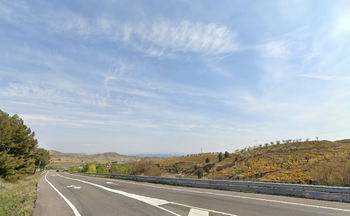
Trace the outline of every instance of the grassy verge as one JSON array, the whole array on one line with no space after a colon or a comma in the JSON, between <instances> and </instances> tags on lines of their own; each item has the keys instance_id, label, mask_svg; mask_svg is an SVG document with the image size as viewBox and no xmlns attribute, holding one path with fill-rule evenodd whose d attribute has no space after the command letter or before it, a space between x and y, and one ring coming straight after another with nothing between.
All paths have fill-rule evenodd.
<instances>
[{"instance_id":1,"label":"grassy verge","mask_svg":"<svg viewBox=\"0 0 350 216\"><path fill-rule=\"evenodd\" d=\"M37 184L42 174L36 174L36 175L28 177L22 180L17 183L10 183L4 182L0 180L0 198L1 202L0 207L0 215L3 216L17 215L20 216L32 215L35 209L34 210L35 201L37 197Z\"/></svg>"}]
</instances>

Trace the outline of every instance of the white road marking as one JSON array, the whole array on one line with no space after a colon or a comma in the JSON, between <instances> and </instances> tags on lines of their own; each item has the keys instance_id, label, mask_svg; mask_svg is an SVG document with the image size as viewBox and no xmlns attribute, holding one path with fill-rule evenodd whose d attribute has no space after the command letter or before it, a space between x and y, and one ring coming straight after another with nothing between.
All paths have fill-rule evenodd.
<instances>
[{"instance_id":1,"label":"white road marking","mask_svg":"<svg viewBox=\"0 0 350 216\"><path fill-rule=\"evenodd\" d=\"M48 178L46 178L48 173L46 173L45 178L46 182L58 193L69 206L72 210L75 216L81 216L79 212L73 204L58 190L46 179Z\"/></svg>"},{"instance_id":2,"label":"white road marking","mask_svg":"<svg viewBox=\"0 0 350 216\"><path fill-rule=\"evenodd\" d=\"M79 189L81 189L81 186L69 185L71 186L66 186L65 188Z\"/></svg>"},{"instance_id":3,"label":"white road marking","mask_svg":"<svg viewBox=\"0 0 350 216\"><path fill-rule=\"evenodd\" d=\"M291 205L295 205L307 207L325 209L337 211L350 212L350 210L348 209L343 209L331 207L324 206L320 206L308 204L290 202L286 201L273 200L260 198L250 197L241 196L226 194L222 194L210 192L194 191L186 189L182 189L172 188L161 186L152 185L144 183L140 184L140 183L131 182L124 180L113 180L115 181L142 186L158 188L172 190L187 192L203 194L206 194L219 196L223 196L236 198L247 199L262 201L278 203L286 204ZM95 177L88 177L91 178L97 178ZM87 177L89 176L85 176L83 177ZM102 179L104 178L99 178Z\"/></svg>"},{"instance_id":4,"label":"white road marking","mask_svg":"<svg viewBox=\"0 0 350 216\"><path fill-rule=\"evenodd\" d=\"M109 184L118 185L118 184L111 182L106 182L106 184Z\"/></svg>"},{"instance_id":5,"label":"white road marking","mask_svg":"<svg viewBox=\"0 0 350 216\"><path fill-rule=\"evenodd\" d=\"M209 212L208 211L204 211L196 209L194 209L192 208L189 213L188 216L209 216Z\"/></svg>"},{"instance_id":6,"label":"white road marking","mask_svg":"<svg viewBox=\"0 0 350 216\"><path fill-rule=\"evenodd\" d=\"M183 204L174 202L167 201L162 199L153 198L135 194L113 189L100 185L86 181L78 179L74 179L66 176L59 175L60 177L72 180L77 181L95 186L108 191L115 193L144 202L148 204L168 212L174 215L180 216L180 215L176 213L166 209L161 205L172 204L173 204L191 208L201 211L210 212L226 215L231 216L238 216L233 214L206 209L196 207Z\"/></svg>"}]
</instances>

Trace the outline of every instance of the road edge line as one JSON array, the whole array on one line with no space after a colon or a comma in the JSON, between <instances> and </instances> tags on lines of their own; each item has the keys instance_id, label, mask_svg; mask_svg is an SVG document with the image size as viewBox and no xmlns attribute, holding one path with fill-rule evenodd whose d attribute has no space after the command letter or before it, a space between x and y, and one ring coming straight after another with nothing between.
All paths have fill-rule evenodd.
<instances>
[{"instance_id":1,"label":"road edge line","mask_svg":"<svg viewBox=\"0 0 350 216\"><path fill-rule=\"evenodd\" d=\"M46 177L48 176L46 175L50 172L47 172L45 175L45 179L48 184L58 193L61 197L69 206L72 210L75 215L76 216L81 216L79 212L76 208L62 193L51 184L52 183L48 181Z\"/></svg>"}]
</instances>

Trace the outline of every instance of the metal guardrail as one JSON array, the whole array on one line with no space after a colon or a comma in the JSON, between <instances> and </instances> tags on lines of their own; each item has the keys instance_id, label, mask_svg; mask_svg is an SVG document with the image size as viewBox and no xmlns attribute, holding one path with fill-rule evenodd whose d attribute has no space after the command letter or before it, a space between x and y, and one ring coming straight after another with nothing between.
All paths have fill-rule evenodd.
<instances>
[{"instance_id":1,"label":"metal guardrail","mask_svg":"<svg viewBox=\"0 0 350 216\"><path fill-rule=\"evenodd\" d=\"M195 179L181 178L154 177L146 176L123 175L115 174L87 173L74 172L74 174L86 175L101 176L109 177L118 179L138 181L172 185L194 187L202 188L219 189L229 190L248 191L271 194L285 195L289 195L303 197L350 202L350 187L336 187L312 185L293 184L273 183L256 182L246 181L238 181L216 180Z\"/></svg>"}]
</instances>

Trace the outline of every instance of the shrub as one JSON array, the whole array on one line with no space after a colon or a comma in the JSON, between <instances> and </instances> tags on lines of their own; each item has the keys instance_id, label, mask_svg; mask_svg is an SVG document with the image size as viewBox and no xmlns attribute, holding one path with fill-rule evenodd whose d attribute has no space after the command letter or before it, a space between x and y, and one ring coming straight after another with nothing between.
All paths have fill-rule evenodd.
<instances>
[{"instance_id":1,"label":"shrub","mask_svg":"<svg viewBox=\"0 0 350 216\"><path fill-rule=\"evenodd\" d=\"M106 164L100 164L96 166L96 172L99 173L107 173L108 172L106 168Z\"/></svg>"},{"instance_id":2,"label":"shrub","mask_svg":"<svg viewBox=\"0 0 350 216\"><path fill-rule=\"evenodd\" d=\"M199 168L197 171L197 175L199 179L203 177L204 171L202 168Z\"/></svg>"},{"instance_id":3,"label":"shrub","mask_svg":"<svg viewBox=\"0 0 350 216\"><path fill-rule=\"evenodd\" d=\"M128 165L126 164L113 164L111 169L110 172L110 173L115 174L124 174L124 175L128 174Z\"/></svg>"},{"instance_id":4,"label":"shrub","mask_svg":"<svg viewBox=\"0 0 350 216\"><path fill-rule=\"evenodd\" d=\"M97 172L95 163L89 163L88 166L88 168L86 172L89 173L96 173Z\"/></svg>"},{"instance_id":5,"label":"shrub","mask_svg":"<svg viewBox=\"0 0 350 216\"><path fill-rule=\"evenodd\" d=\"M340 158L333 158L332 160L328 161L324 161L320 162L318 168L314 171L315 179L316 183L321 185L334 186L338 186L349 187L350 185L350 162L348 159Z\"/></svg>"},{"instance_id":6,"label":"shrub","mask_svg":"<svg viewBox=\"0 0 350 216\"><path fill-rule=\"evenodd\" d=\"M129 163L128 167L129 167L128 171L130 175L143 175L141 174L148 176L160 176L162 172L161 172L160 168L155 165L154 160L146 157L147 158L142 158L138 161L133 161Z\"/></svg>"},{"instance_id":7,"label":"shrub","mask_svg":"<svg viewBox=\"0 0 350 216\"><path fill-rule=\"evenodd\" d=\"M209 157L207 157L205 161L207 163L211 162L210 161Z\"/></svg>"},{"instance_id":8,"label":"shrub","mask_svg":"<svg viewBox=\"0 0 350 216\"><path fill-rule=\"evenodd\" d=\"M217 174L213 174L211 177L211 179L220 180L228 180L229 178L223 174L221 173L215 173Z\"/></svg>"}]
</instances>

